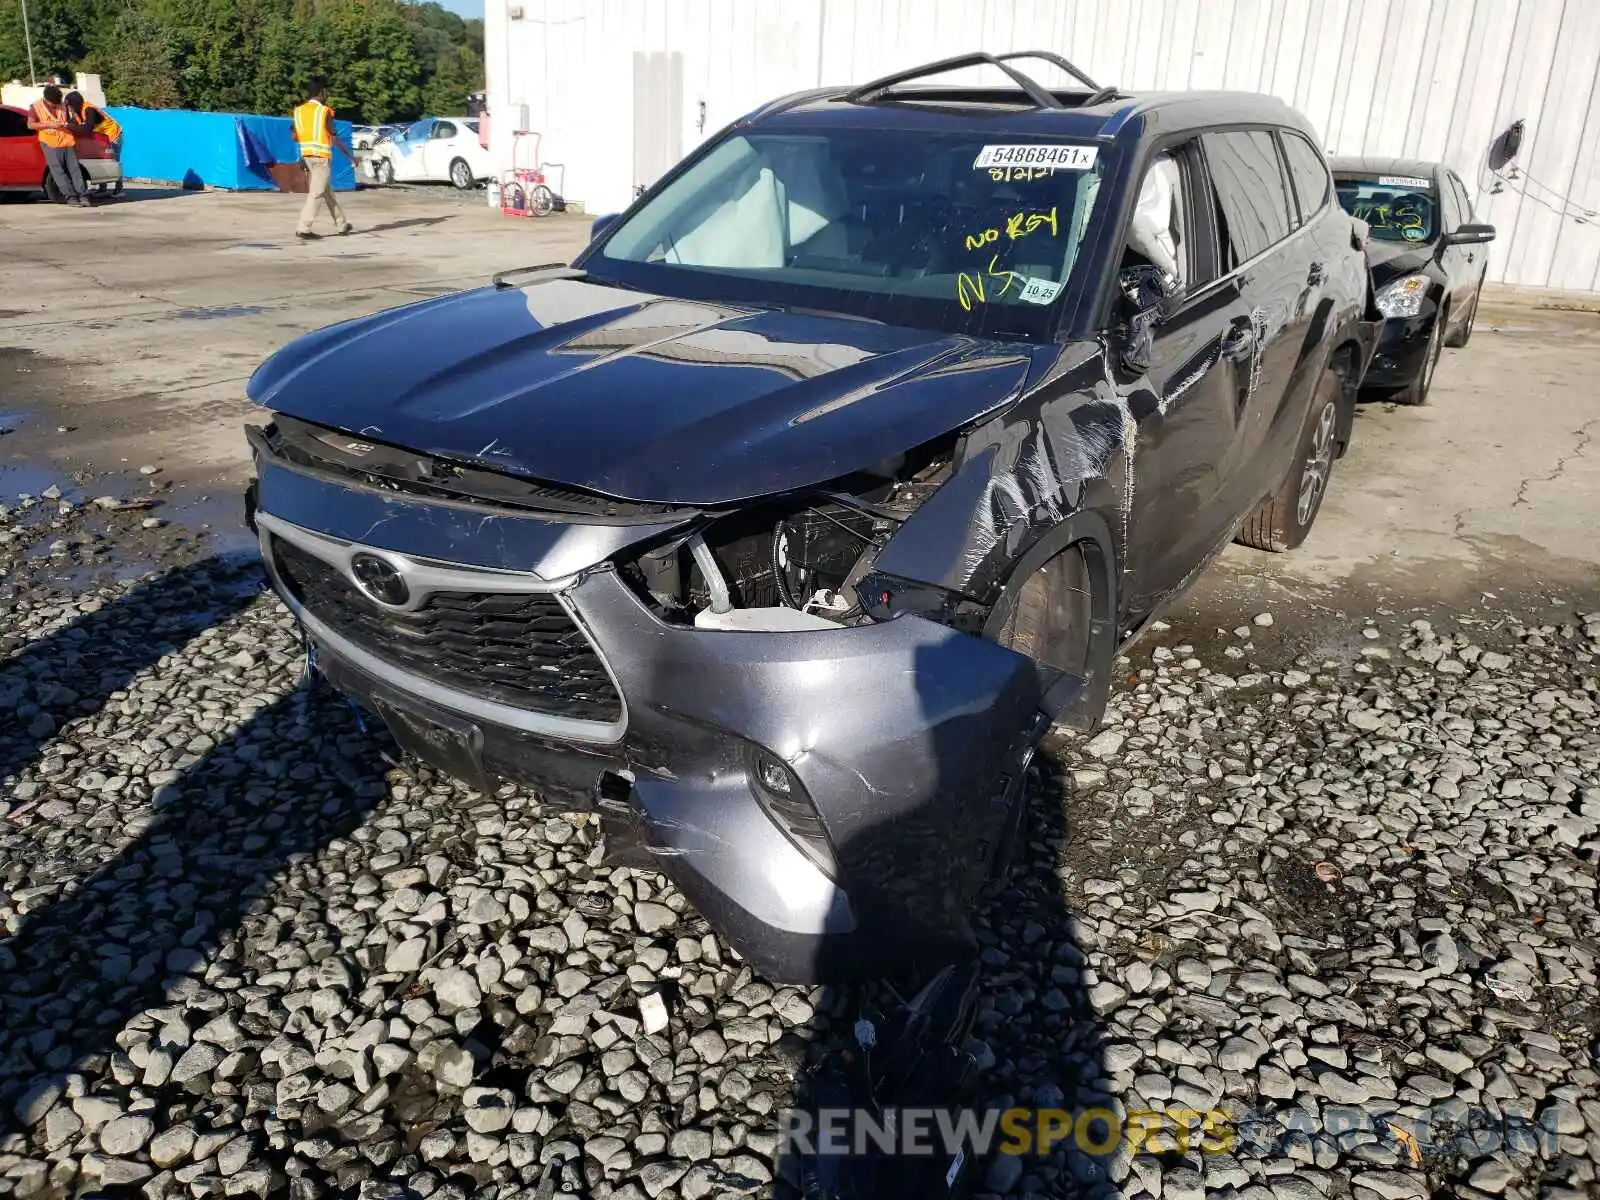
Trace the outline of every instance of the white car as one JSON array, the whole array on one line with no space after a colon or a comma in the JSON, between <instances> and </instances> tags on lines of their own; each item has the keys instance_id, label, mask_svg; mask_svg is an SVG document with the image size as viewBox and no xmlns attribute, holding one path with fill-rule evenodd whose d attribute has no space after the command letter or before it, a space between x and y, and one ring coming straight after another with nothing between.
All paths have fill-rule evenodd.
<instances>
[{"instance_id":1,"label":"white car","mask_svg":"<svg viewBox=\"0 0 1600 1200\"><path fill-rule=\"evenodd\" d=\"M410 182L448 182L460 189L467 190L494 173L489 152L480 145L478 119L463 117L431 117L418 120L401 133L376 143L371 150L371 170L377 183Z\"/></svg>"}]
</instances>

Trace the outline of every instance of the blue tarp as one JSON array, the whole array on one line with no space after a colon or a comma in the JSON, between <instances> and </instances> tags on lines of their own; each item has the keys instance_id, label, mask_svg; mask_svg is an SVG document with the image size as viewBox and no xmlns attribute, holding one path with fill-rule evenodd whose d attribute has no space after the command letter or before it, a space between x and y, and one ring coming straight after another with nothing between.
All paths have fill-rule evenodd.
<instances>
[{"instance_id":1,"label":"blue tarp","mask_svg":"<svg viewBox=\"0 0 1600 1200\"><path fill-rule=\"evenodd\" d=\"M233 190L274 190L275 186L267 168L276 163L297 163L298 155L290 118L177 110L150 110L133 107L113 107L108 110L123 128L122 168L124 176ZM353 164L335 151L333 181L337 190L354 190L356 183ZM349 122L335 121L336 133L349 145L351 135Z\"/></svg>"}]
</instances>

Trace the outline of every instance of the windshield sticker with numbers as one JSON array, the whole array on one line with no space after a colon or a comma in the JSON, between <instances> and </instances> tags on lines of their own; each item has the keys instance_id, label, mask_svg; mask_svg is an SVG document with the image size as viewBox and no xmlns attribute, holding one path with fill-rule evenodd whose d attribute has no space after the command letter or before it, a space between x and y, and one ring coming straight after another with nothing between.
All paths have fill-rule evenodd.
<instances>
[{"instance_id":1,"label":"windshield sticker with numbers","mask_svg":"<svg viewBox=\"0 0 1600 1200\"><path fill-rule=\"evenodd\" d=\"M1096 163L1098 148L1093 146L1054 144L1030 145L985 145L972 163L975 170L1004 167L1039 167L1079 171L1088 169Z\"/></svg>"},{"instance_id":2,"label":"windshield sticker with numbers","mask_svg":"<svg viewBox=\"0 0 1600 1200\"><path fill-rule=\"evenodd\" d=\"M1380 176L1378 182L1380 186L1392 186L1426 188L1431 187L1431 181L1425 178L1402 176Z\"/></svg>"},{"instance_id":3,"label":"windshield sticker with numbers","mask_svg":"<svg viewBox=\"0 0 1600 1200\"><path fill-rule=\"evenodd\" d=\"M1028 277L1019 294L1021 300L1036 304L1050 304L1064 287L1062 283L1040 278Z\"/></svg>"}]
</instances>

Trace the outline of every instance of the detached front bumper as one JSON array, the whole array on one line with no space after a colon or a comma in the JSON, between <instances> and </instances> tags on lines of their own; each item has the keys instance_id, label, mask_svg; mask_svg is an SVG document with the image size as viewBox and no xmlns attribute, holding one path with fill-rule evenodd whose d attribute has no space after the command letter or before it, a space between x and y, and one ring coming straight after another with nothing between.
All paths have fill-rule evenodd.
<instances>
[{"instance_id":1,"label":"detached front bumper","mask_svg":"<svg viewBox=\"0 0 1600 1200\"><path fill-rule=\"evenodd\" d=\"M529 784L555 805L600 810L611 849L641 848L745 957L773 979L804 981L843 978L947 961L974 949L969 915L977 892L1003 857L1032 749L1044 726L1035 664L1001 647L913 616L861 627L783 633L707 631L662 623L605 561L561 576L547 566L574 562L573 547L599 535L593 528L373 495L269 465L263 469L257 522L269 574L316 647L318 667L333 683L383 716L401 744L447 772L483 786L498 776ZM367 601L373 621L326 601L331 586L359 595L352 564L374 559L397 571L411 586L412 634L430 605L468 612L500 649L475 680L463 667L455 626L434 628L427 643L384 642L381 605ZM752 765L763 751L785 765L827 836L821 856L763 796ZM545 641L527 646L528 701L518 702L516 619L535 612ZM559 662L547 654L550 629L563 627ZM478 609L461 597L488 597Z\"/></svg>"}]
</instances>

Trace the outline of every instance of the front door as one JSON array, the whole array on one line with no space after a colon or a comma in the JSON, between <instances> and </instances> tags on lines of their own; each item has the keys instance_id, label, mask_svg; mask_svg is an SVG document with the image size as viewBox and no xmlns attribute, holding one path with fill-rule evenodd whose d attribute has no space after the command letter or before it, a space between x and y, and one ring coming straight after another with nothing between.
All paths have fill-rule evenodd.
<instances>
[{"instance_id":1,"label":"front door","mask_svg":"<svg viewBox=\"0 0 1600 1200\"><path fill-rule=\"evenodd\" d=\"M417 181L426 178L425 151L435 122L431 119L423 119L411 125L401 136L393 140L391 158L396 179Z\"/></svg>"},{"instance_id":2,"label":"front door","mask_svg":"<svg viewBox=\"0 0 1600 1200\"><path fill-rule=\"evenodd\" d=\"M1177 275L1184 299L1155 330L1151 365L1126 393L1136 430L1131 463L1127 560L1133 574L1127 614L1137 621L1181 587L1231 531L1234 515L1225 507L1224 482L1238 432L1242 397L1250 386L1257 342L1248 303L1218 239L1214 196L1195 143L1189 143L1155 159L1147 169L1123 261L1124 274L1153 265Z\"/></svg>"}]
</instances>

